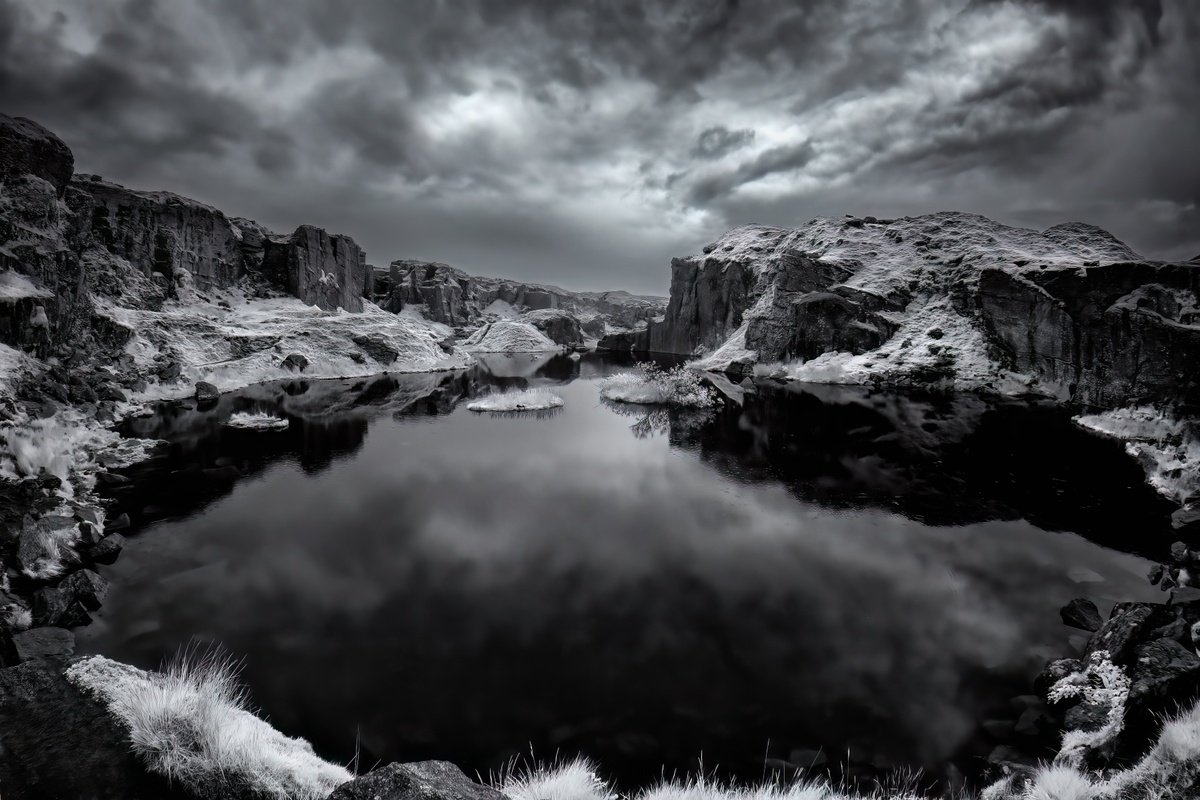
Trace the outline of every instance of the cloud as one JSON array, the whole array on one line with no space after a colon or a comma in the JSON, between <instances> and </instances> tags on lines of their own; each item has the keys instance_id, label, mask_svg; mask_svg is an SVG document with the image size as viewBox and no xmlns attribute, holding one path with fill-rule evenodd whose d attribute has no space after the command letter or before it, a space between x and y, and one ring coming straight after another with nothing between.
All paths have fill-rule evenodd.
<instances>
[{"instance_id":1,"label":"cloud","mask_svg":"<svg viewBox=\"0 0 1200 800\"><path fill-rule=\"evenodd\" d=\"M1195 87L1200 80L1200 10L1189 0L964 0L952 4L931 0L788 3L778 0L547 3L543 0L332 4L322 0L297 0L284 15L268 0L212 0L191 4L59 0L0 0L0 110L36 119L60 134L76 151L78 165L130 185L172 189L284 229L309 221L355 235L375 263L420 253L473 270L580 287L665 291L668 259L744 221L792 224L820 213L924 213L951 205L1010 221L1082 218L1112 227L1144 253L1178 255L1200 251L1194 226L1200 158L1193 145L1200 129Z\"/></svg>"},{"instance_id":2,"label":"cloud","mask_svg":"<svg viewBox=\"0 0 1200 800\"><path fill-rule=\"evenodd\" d=\"M755 132L751 129L745 129L731 130L722 125L704 129L699 135L695 147L691 150L694 157L708 160L720 158L751 143L754 138Z\"/></svg>"}]
</instances>

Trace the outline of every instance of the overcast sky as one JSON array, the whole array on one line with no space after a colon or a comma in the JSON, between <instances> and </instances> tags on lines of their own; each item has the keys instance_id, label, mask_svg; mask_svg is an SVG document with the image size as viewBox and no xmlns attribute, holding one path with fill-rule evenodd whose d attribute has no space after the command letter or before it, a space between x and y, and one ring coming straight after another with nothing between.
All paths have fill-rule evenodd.
<instances>
[{"instance_id":1,"label":"overcast sky","mask_svg":"<svg viewBox=\"0 0 1200 800\"><path fill-rule=\"evenodd\" d=\"M363 0L127 0L0 0L0 112L33 118L58 133L74 149L78 171L97 172L134 188L168 188L285 232L307 222L355 237L376 265L401 257L448 261L471 272L553 282L569 288L666 292L670 256L691 253L733 225L751 222L794 225L823 214L904 215L955 208L1037 228L1075 219L1101 224L1149 256L1189 258L1200 252L1200 7L1196 0L694 0L679 2L530 0Z\"/></svg>"}]
</instances>

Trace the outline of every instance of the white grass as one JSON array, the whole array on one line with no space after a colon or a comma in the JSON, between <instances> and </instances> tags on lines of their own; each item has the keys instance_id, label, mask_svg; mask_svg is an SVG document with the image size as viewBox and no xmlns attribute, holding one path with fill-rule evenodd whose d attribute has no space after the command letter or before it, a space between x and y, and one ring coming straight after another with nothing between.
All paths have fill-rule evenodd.
<instances>
[{"instance_id":1,"label":"white grass","mask_svg":"<svg viewBox=\"0 0 1200 800\"><path fill-rule=\"evenodd\" d=\"M667 371L651 363L638 364L635 371L618 373L603 380L600 394L604 399L617 402L652 405L668 405L695 408L710 408L718 402L716 393L702 382L701 375L681 365Z\"/></svg>"},{"instance_id":2,"label":"white grass","mask_svg":"<svg viewBox=\"0 0 1200 800\"><path fill-rule=\"evenodd\" d=\"M545 410L564 406L563 399L547 389L540 388L514 390L488 395L473 401L467 405L469 410L480 412L509 412Z\"/></svg>"},{"instance_id":3,"label":"white grass","mask_svg":"<svg viewBox=\"0 0 1200 800\"><path fill-rule=\"evenodd\" d=\"M497 787L501 792L514 800L614 800L617 796L611 787L599 777L593 764L586 759L577 758L572 761L509 772L501 777Z\"/></svg>"},{"instance_id":4,"label":"white grass","mask_svg":"<svg viewBox=\"0 0 1200 800\"><path fill-rule=\"evenodd\" d=\"M30 609L16 604L10 604L0 608L0 619L3 623L3 627L12 632L18 632L26 630L32 625L32 617Z\"/></svg>"},{"instance_id":5,"label":"white grass","mask_svg":"<svg viewBox=\"0 0 1200 800\"><path fill-rule=\"evenodd\" d=\"M33 527L22 531L18 550L18 559L23 575L36 580L47 580L62 574L66 568L65 563L72 554L71 547L78 540L79 530L77 525L57 529L53 529L40 519L33 522Z\"/></svg>"},{"instance_id":6,"label":"white grass","mask_svg":"<svg viewBox=\"0 0 1200 800\"><path fill-rule=\"evenodd\" d=\"M129 731L133 749L150 770L186 787L203 799L252 796L282 800L324 800L335 788L353 777L346 769L320 759L307 741L287 737L246 709L246 698L229 661L209 656L201 658L182 656L158 673L149 673L96 655L74 663L64 674L73 685L98 697Z\"/></svg>"},{"instance_id":7,"label":"white grass","mask_svg":"<svg viewBox=\"0 0 1200 800\"><path fill-rule=\"evenodd\" d=\"M628 800L916 800L923 796L905 789L883 790L868 794L846 794L821 781L770 782L754 786L740 786L701 777L689 780L666 781L630 796ZM572 761L504 774L496 783L498 790L513 800L616 800L619 796L612 787L599 777L596 768L586 759L578 758Z\"/></svg>"},{"instance_id":8,"label":"white grass","mask_svg":"<svg viewBox=\"0 0 1200 800\"><path fill-rule=\"evenodd\" d=\"M244 429L271 431L278 431L287 430L290 424L288 420L266 412L237 412L232 414L225 424L230 427Z\"/></svg>"}]
</instances>

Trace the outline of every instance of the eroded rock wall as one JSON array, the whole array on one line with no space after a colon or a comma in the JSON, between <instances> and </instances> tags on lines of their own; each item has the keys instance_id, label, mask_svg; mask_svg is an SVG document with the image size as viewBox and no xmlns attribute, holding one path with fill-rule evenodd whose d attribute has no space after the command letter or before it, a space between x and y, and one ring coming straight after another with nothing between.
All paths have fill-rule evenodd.
<instances>
[{"instance_id":1,"label":"eroded rock wall","mask_svg":"<svg viewBox=\"0 0 1200 800\"><path fill-rule=\"evenodd\" d=\"M1041 232L1006 226L976 215L947 212L892 221L870 218L816 219L795 230L756 226L734 229L695 256L672 259L671 298L662 321L602 339L601 347L692 355L718 352L728 342L730 357L705 366L745 370L747 357L760 363L801 364L821 358L829 368L800 374L836 381L891 381L909 386L931 376L992 388L1021 381L1037 393L1104 406L1159 399L1198 400L1200 393L1200 269L1195 263L1168 264L1146 260L1104 230L1081 223L1058 225Z\"/></svg>"},{"instance_id":2,"label":"eroded rock wall","mask_svg":"<svg viewBox=\"0 0 1200 800\"><path fill-rule=\"evenodd\" d=\"M333 234L311 225L302 225L286 240L265 239L262 244L264 253L263 273L305 303L327 310L343 309L350 312L362 312L363 299L371 290L371 277L364 252L349 236Z\"/></svg>"}]
</instances>

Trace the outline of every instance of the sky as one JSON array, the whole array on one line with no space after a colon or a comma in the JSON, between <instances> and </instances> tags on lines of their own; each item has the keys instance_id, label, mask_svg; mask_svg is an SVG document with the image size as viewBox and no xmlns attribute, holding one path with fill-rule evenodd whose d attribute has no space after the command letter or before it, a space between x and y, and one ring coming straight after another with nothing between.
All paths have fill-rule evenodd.
<instances>
[{"instance_id":1,"label":"sky","mask_svg":"<svg viewBox=\"0 0 1200 800\"><path fill-rule=\"evenodd\" d=\"M794 227L816 216L869 215L888 217L957 209L1036 229L1075 219L1103 226L1149 257L1188 259L1200 253L1200 40L1200 3L1195 0L648 0L192 0L0 0L0 112L34 119L60 135L74 150L77 167L137 189L170 189L285 233L306 222L354 237L375 265L403 257L444 261L474 273L555 283L567 288L666 293L671 257L693 253L731 227L753 222Z\"/></svg>"}]
</instances>

